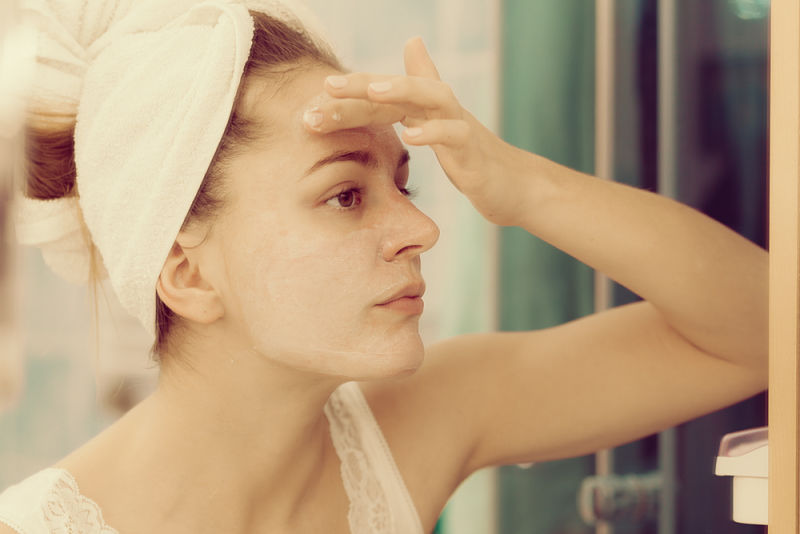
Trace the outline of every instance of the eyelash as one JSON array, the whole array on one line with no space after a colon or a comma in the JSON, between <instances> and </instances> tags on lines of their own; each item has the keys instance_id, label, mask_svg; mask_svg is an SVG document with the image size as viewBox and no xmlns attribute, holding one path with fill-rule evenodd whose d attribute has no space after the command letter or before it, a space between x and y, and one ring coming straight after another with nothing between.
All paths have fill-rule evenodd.
<instances>
[{"instance_id":1,"label":"eyelash","mask_svg":"<svg viewBox=\"0 0 800 534\"><path fill-rule=\"evenodd\" d=\"M326 205L339 200L342 195L349 193L356 193L356 198L353 206L338 206L330 205L335 209L342 211L349 211L358 207L363 201L363 190L359 187L349 187L341 190L329 198L325 203ZM415 199L418 193L417 187L407 186L402 188L398 187L398 189L403 195L411 200Z\"/></svg>"},{"instance_id":2,"label":"eyelash","mask_svg":"<svg viewBox=\"0 0 800 534\"><path fill-rule=\"evenodd\" d=\"M399 188L399 191L405 196L411 200L417 199L418 193L418 187L407 185L403 188Z\"/></svg>"}]
</instances>

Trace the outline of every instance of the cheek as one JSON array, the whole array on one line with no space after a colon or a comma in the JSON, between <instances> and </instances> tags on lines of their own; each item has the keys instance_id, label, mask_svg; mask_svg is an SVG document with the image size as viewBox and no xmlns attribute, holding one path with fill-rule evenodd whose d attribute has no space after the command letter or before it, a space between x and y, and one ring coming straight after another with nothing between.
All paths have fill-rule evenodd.
<instances>
[{"instance_id":1,"label":"cheek","mask_svg":"<svg viewBox=\"0 0 800 534\"><path fill-rule=\"evenodd\" d=\"M362 230L336 238L311 233L300 237L295 233L283 236L262 259L262 264L258 271L262 276L260 289L277 299L273 302L278 308L291 305L310 306L306 311L312 313L320 308L316 303L339 307L356 306L361 298L368 294L369 274L374 272L377 249L377 238L369 230Z\"/></svg>"},{"instance_id":2,"label":"cheek","mask_svg":"<svg viewBox=\"0 0 800 534\"><path fill-rule=\"evenodd\" d=\"M229 278L235 295L240 332L245 334L250 350L298 369L359 379L393 376L415 370L421 363L424 354L418 328L418 318L392 314L374 307L390 289L406 279L407 272L385 262L380 254L382 235L379 229L367 228L347 232L334 228L307 227L288 217L275 217L263 232L239 236L237 245L229 244L228 249L235 259L229 270Z\"/></svg>"},{"instance_id":3,"label":"cheek","mask_svg":"<svg viewBox=\"0 0 800 534\"><path fill-rule=\"evenodd\" d=\"M390 281L384 281L379 278L376 268L379 243L377 232L373 230L360 230L336 237L316 232L308 232L300 235L295 228L291 233L283 229L279 229L275 240L254 250L249 262L250 272L240 278L247 282L238 289L242 300L242 310L254 342L261 347L306 354L315 351L343 351L352 349L356 345L364 346L365 321L369 321L369 309Z\"/></svg>"}]
</instances>

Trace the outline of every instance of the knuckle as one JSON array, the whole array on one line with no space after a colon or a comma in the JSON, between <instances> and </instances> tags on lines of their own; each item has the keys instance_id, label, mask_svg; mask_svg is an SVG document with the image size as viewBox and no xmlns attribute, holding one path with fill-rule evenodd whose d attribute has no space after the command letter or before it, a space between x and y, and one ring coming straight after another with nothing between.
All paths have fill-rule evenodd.
<instances>
[{"instance_id":1,"label":"knuckle","mask_svg":"<svg viewBox=\"0 0 800 534\"><path fill-rule=\"evenodd\" d=\"M352 84L360 86L361 85L366 85L369 81L369 75L365 73L359 72L355 72L357 73L352 73L348 75L349 81Z\"/></svg>"},{"instance_id":2,"label":"knuckle","mask_svg":"<svg viewBox=\"0 0 800 534\"><path fill-rule=\"evenodd\" d=\"M452 88L449 84L443 82L439 82L439 94L441 99L445 101L452 101L456 99L455 94Z\"/></svg>"},{"instance_id":3,"label":"knuckle","mask_svg":"<svg viewBox=\"0 0 800 534\"><path fill-rule=\"evenodd\" d=\"M407 98L409 94L413 91L412 85L412 81L407 77L396 77L391 81L393 90L397 97L402 98Z\"/></svg>"}]
</instances>

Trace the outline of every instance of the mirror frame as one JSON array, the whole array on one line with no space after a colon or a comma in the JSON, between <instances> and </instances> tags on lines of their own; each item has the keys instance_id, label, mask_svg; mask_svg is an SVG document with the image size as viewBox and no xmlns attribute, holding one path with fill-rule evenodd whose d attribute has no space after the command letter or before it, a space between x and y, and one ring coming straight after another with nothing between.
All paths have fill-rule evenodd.
<instances>
[{"instance_id":1,"label":"mirror frame","mask_svg":"<svg viewBox=\"0 0 800 534\"><path fill-rule=\"evenodd\" d=\"M798 154L800 147L800 3L795 0L773 0L770 15L770 281L769 453L769 531L777 533L800 532L800 516L798 512L800 451L798 409L799 361L798 357L800 289L798 282L800 267L798 249L800 245L800 220L798 216L800 164Z\"/></svg>"}]
</instances>

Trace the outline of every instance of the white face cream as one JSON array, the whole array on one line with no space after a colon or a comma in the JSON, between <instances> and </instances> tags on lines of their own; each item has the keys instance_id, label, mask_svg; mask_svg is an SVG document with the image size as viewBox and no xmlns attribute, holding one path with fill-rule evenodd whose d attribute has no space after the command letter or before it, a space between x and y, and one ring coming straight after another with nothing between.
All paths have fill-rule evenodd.
<instances>
[{"instance_id":1,"label":"white face cream","mask_svg":"<svg viewBox=\"0 0 800 534\"><path fill-rule=\"evenodd\" d=\"M233 158L224 178L229 200L204 246L218 247L219 277L217 284L225 304L225 320L257 353L293 368L356 379L390 376L415 370L422 361L423 349L418 329L421 302L413 296L421 292L420 254L432 246L438 237L438 227L412 204L403 191L408 172L404 149L392 128L355 130L323 136L307 134L300 118L308 103L320 90L328 69L315 69L302 72L276 92L255 91L270 96L262 100L250 99L251 109L267 123L270 135ZM403 295L407 297L384 306L380 304Z\"/></svg>"}]
</instances>

